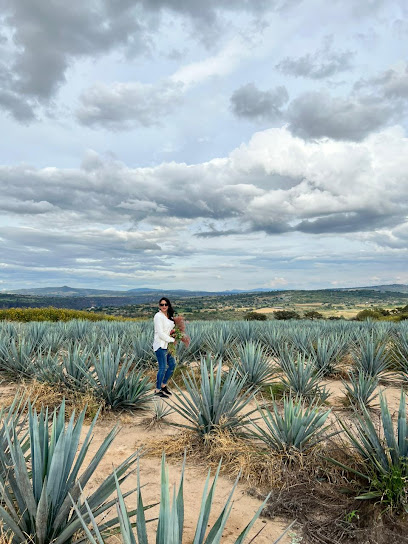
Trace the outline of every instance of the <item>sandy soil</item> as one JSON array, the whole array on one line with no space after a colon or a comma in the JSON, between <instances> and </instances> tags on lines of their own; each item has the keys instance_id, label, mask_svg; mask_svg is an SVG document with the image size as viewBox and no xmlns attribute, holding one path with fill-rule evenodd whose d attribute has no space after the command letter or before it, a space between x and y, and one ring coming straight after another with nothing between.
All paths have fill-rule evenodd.
<instances>
[{"instance_id":1,"label":"sandy soil","mask_svg":"<svg viewBox=\"0 0 408 544\"><path fill-rule=\"evenodd\" d=\"M88 491L94 486L101 483L106 475L110 473L113 465L117 465L137 449L145 449L151 440L166 436L174 435L178 432L174 427L164 426L160 429L153 429L147 430L141 422L142 417L132 416L126 415L121 431L115 441L114 445L104 458L98 470L98 475L93 481ZM193 542L195 528L207 471L205 466L197 466L196 462L191 462L187 459L184 488L185 510L185 536L183 542L189 544ZM245 485L239 484L235 492L233 508L225 529L223 543L229 544L233 543L259 507L262 502L246 494ZM154 458L145 456L140 460L141 477L144 504L152 504L160 501L160 458ZM273 521L260 518L255 524L250 534L254 536L262 527L262 531L256 540L257 544L270 544L277 539L287 526L289 521L278 519ZM215 521L222 509L234 482L220 475L217 485L210 524ZM169 461L169 476L170 486L178 487L181 471L182 456L178 462ZM91 453L99 446L108 431L112 428L112 424L108 425L101 422L95 430ZM122 487L125 492L136 486L136 475L131 475ZM148 523L149 536L153 543L157 522ZM147 513L150 518L158 517L158 506ZM136 499L128 498L129 507L136 507ZM291 538L288 534L281 542L286 543L291 542Z\"/></svg>"}]
</instances>

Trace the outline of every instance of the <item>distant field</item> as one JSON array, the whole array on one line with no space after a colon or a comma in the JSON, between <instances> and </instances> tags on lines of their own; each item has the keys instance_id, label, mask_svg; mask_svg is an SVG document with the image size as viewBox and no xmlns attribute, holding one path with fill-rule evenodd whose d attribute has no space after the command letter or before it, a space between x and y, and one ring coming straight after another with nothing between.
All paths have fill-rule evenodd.
<instances>
[{"instance_id":1,"label":"distant field","mask_svg":"<svg viewBox=\"0 0 408 544\"><path fill-rule=\"evenodd\" d=\"M377 308L392 309L408 305L408 293L400 292L360 289L353 290L277 291L250 293L180 296L175 295L170 297L177 311L190 320L231 320L244 319L247 312L253 311L270 315L276 310L294 310L302 316L305 312L314 310L319 312L325 317L335 316L350 319L363 309L373 309ZM97 314L105 314L118 317L150 319L157 310L157 293L145 295L127 296L120 297L94 296L59 297L4 294L0 294L0 308L52 307L82 310L86 309Z\"/></svg>"}]
</instances>

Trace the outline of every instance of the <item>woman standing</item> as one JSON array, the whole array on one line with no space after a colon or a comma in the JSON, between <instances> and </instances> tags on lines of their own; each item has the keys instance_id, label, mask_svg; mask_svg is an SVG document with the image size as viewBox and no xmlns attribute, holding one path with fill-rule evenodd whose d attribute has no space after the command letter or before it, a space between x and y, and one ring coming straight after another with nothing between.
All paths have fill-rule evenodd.
<instances>
[{"instance_id":1,"label":"woman standing","mask_svg":"<svg viewBox=\"0 0 408 544\"><path fill-rule=\"evenodd\" d=\"M175 365L175 361L173 357L167 350L168 343L176 341L170 334L175 327L174 318L174 310L169 299L165 297L161 297L159 304L159 310L154 317L154 341L153 346L158 362L158 369L156 383L155 395L166 398L173 393L167 388L167 384L174 371Z\"/></svg>"}]
</instances>

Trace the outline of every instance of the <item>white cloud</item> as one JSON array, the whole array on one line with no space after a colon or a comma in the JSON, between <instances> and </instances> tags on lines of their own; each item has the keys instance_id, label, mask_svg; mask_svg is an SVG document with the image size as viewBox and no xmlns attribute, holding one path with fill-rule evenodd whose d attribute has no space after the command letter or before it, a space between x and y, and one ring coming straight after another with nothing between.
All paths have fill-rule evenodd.
<instances>
[{"instance_id":1,"label":"white cloud","mask_svg":"<svg viewBox=\"0 0 408 544\"><path fill-rule=\"evenodd\" d=\"M250 52L241 39L234 39L221 49L216 55L208 57L203 60L189 64L178 69L169 79L175 83L181 82L187 87L201 83L214 76L225 76L234 71L241 62L249 56Z\"/></svg>"}]
</instances>

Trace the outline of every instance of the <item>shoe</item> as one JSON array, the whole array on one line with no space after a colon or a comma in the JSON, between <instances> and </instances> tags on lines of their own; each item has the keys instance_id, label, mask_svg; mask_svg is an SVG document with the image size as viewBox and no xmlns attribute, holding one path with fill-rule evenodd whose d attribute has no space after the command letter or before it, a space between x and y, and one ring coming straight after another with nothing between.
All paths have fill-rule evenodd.
<instances>
[{"instance_id":1,"label":"shoe","mask_svg":"<svg viewBox=\"0 0 408 544\"><path fill-rule=\"evenodd\" d=\"M168 386L162 386L161 391L167 395L171 396L172 394L172 392L166 387Z\"/></svg>"},{"instance_id":2,"label":"shoe","mask_svg":"<svg viewBox=\"0 0 408 544\"><path fill-rule=\"evenodd\" d=\"M162 390L159 391L154 393L154 395L162 398L168 398L168 394L167 396Z\"/></svg>"}]
</instances>

